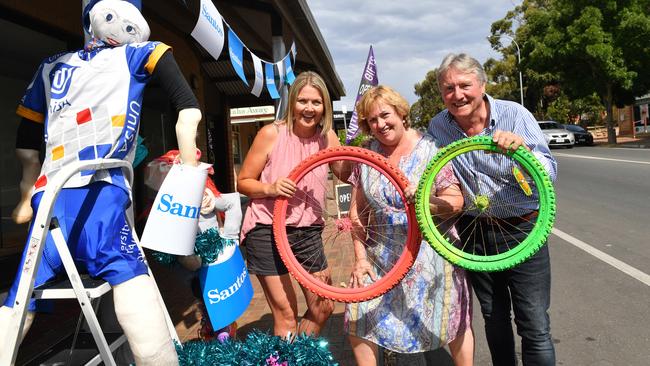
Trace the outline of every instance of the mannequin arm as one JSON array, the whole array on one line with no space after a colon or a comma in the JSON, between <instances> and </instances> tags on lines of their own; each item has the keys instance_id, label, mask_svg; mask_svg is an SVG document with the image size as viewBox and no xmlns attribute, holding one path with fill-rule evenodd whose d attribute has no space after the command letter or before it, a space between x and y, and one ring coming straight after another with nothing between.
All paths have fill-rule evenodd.
<instances>
[{"instance_id":1,"label":"mannequin arm","mask_svg":"<svg viewBox=\"0 0 650 366\"><path fill-rule=\"evenodd\" d=\"M166 93L175 109L179 111L178 118L175 128L176 132L181 161L185 164L196 166L198 165L198 160L196 156L196 134L198 125L202 117L198 102L170 52L166 52L159 61L152 76L154 80L158 83Z\"/></svg>"},{"instance_id":2,"label":"mannequin arm","mask_svg":"<svg viewBox=\"0 0 650 366\"><path fill-rule=\"evenodd\" d=\"M187 108L179 111L177 123L175 127L180 154L181 161L185 164L193 166L197 166L198 162L196 150L196 140L197 128L202 116L201 111L197 108Z\"/></svg>"},{"instance_id":3,"label":"mannequin arm","mask_svg":"<svg viewBox=\"0 0 650 366\"><path fill-rule=\"evenodd\" d=\"M22 224L30 221L32 217L31 198L32 187L33 187L40 173L41 167L38 150L18 148L16 150L16 155L22 166L22 176L19 187L20 187L21 198L18 204L12 213L12 219L18 224Z\"/></svg>"}]
</instances>

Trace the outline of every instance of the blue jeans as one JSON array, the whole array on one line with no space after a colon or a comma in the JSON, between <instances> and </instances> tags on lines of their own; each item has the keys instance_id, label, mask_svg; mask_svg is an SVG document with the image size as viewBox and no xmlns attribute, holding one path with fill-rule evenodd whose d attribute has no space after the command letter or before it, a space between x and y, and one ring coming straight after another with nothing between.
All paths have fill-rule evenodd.
<instances>
[{"instance_id":1,"label":"blue jeans","mask_svg":"<svg viewBox=\"0 0 650 366\"><path fill-rule=\"evenodd\" d=\"M486 335L494 366L517 366L513 329L511 323L511 309L513 312L518 335L522 338L522 360L524 365L544 366L555 365L555 352L550 333L550 319L548 312L550 305L550 291L551 279L550 260L548 247L545 243L537 253L526 261L509 270L498 272L468 272L475 293L480 303L485 325ZM470 224L468 219L462 218L458 226L463 243L474 243L477 252L485 250L492 252L491 248L504 248L522 240L532 228L531 223L522 223L507 231L502 227L491 227L487 225L474 229L466 227Z\"/></svg>"}]
</instances>

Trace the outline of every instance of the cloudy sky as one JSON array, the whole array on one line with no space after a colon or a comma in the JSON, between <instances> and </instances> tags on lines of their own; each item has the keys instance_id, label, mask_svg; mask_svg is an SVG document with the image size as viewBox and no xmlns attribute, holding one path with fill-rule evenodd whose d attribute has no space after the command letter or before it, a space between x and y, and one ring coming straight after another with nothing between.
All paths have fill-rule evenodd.
<instances>
[{"instance_id":1,"label":"cloudy sky","mask_svg":"<svg viewBox=\"0 0 650 366\"><path fill-rule=\"evenodd\" d=\"M492 22L502 18L521 1L517 0L473 0L463 1L441 0L308 0L309 6L331 53L338 73L346 88L346 97L335 103L335 109L340 110L340 104L346 104L348 111L352 109L369 49L372 44L376 60L379 82L393 87L412 103L416 101L413 84L423 80L427 72L437 67L445 55L451 52L467 52L483 62L490 57L499 58L499 54L491 49L487 40Z\"/></svg>"}]
</instances>

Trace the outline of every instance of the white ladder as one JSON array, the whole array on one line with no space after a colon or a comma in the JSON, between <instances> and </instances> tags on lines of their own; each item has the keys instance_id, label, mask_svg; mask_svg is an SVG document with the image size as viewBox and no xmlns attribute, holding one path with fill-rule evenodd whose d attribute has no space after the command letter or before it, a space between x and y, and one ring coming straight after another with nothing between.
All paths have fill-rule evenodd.
<instances>
[{"instance_id":1,"label":"white ladder","mask_svg":"<svg viewBox=\"0 0 650 366\"><path fill-rule=\"evenodd\" d=\"M133 173L131 164L126 161L114 159L97 159L76 162L62 169L49 181L40 203L28 243L29 248L22 267L20 280L13 306L14 315L8 329L0 330L6 332L7 340L0 352L0 366L14 365L17 356L18 346L30 299L54 299L77 298L86 321L100 353L85 365L97 365L101 362L108 366L116 366L112 352L127 340L123 334L109 345L104 335L90 300L98 298L110 291L110 284L103 282L93 288L85 288L58 223L58 219L52 216L54 204L65 183L74 175L83 170L103 170L121 167L127 180L132 183ZM43 247L49 231L53 240L73 289L48 288L34 289L35 277L42 258ZM180 344L178 336L159 291L156 285L156 292L161 306L164 312L171 339ZM126 214L135 241L141 254L145 256L135 231L132 204ZM153 275L149 266L149 275L154 282Z\"/></svg>"}]
</instances>

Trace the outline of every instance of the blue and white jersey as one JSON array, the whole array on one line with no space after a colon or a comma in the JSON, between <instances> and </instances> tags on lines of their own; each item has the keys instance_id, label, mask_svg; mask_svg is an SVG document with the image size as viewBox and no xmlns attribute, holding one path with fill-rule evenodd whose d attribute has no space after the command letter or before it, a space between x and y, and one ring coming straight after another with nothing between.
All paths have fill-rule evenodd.
<instances>
[{"instance_id":1,"label":"blue and white jersey","mask_svg":"<svg viewBox=\"0 0 650 366\"><path fill-rule=\"evenodd\" d=\"M144 88L151 76L160 58L171 47L159 42L144 42L124 45L119 47L95 49L91 51L82 50L58 55L45 59L41 64L18 107L17 114L28 119L44 124L46 152L40 175L34 187L34 193L44 190L48 181L63 167L73 162L101 158L115 158L132 162L134 157ZM81 187L100 180L119 186L130 192L130 188L120 168L94 171L83 171L72 177L64 187Z\"/></svg>"},{"instance_id":2,"label":"blue and white jersey","mask_svg":"<svg viewBox=\"0 0 650 366\"><path fill-rule=\"evenodd\" d=\"M495 207L491 214L497 217L509 217L520 216L538 208L537 201L525 195L510 170L510 159L501 154L486 154L478 152L468 152L452 160L454 169L463 189L466 206L471 205L476 195L487 191L494 195L493 200L497 202L517 202L516 208L509 204L507 208ZM551 153L544 136L535 118L526 108L515 102L495 99L486 94L486 101L490 107L489 125L477 135L492 135L496 130L509 131L523 137L525 143L550 175L551 180L555 181L557 172L557 163ZM432 135L440 146L445 146L457 140L469 137L456 122L452 114L445 110L434 116L428 127L428 133Z\"/></svg>"}]
</instances>

